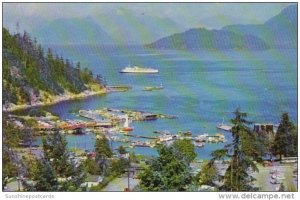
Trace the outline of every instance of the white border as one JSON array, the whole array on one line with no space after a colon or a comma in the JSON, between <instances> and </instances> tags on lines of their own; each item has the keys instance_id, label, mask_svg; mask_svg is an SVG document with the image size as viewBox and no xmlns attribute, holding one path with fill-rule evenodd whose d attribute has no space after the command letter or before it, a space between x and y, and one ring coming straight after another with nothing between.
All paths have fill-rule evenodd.
<instances>
[{"instance_id":1,"label":"white border","mask_svg":"<svg viewBox=\"0 0 300 200\"><path fill-rule=\"evenodd\" d=\"M0 195L0 199L13 199L11 198L6 198L6 195L10 195L21 194L30 195L43 194L47 195L52 194L55 200L66 199L86 200L95 199L112 200L116 199L123 200L149 200L159 200L157 199L175 200L179 199L184 200L189 200L187 199L195 200L200 199L205 200L209 200L220 199L218 194L237 194L241 195L245 193L241 192L237 193L226 192L228 193L212 192L148 192L129 192L131 193L123 192L38 192L34 193L14 192L2 192L1 188ZM209 1L203 1L208 3L219 2L255 2L260 3L263 1L249 1L233 0L229 1L219 0L211 0ZM182 1L166 0L162 1L156 0L152 0L151 2L204 2L197 0ZM11 1L1 1L1 27L2 25L2 3L5 2L38 2L33 0L21 1ZM264 0L265 3L271 2L284 2L282 3L293 2L297 3L300 1L289 1L285 2L284 0ZM280 195L286 193L273 192L269 192L249 193L246 194L276 194ZM119 2L144 2L144 1L132 0L131 1L117 0ZM0 146L2 150L2 123L1 123L0 127L1 139ZM63 2L85 2L77 0L64 0ZM1 159L0 169L2 175L2 151L1 149L0 161ZM300 76L299 69L299 50L298 53L298 80ZM299 114L300 113L299 104L298 106L298 126L300 125ZM290 193L295 195L293 196L299 198L298 192ZM2 92L2 71L0 72L1 78L1 82L0 84ZM113 1L92 1L87 2L115 2ZM299 99L299 84L298 86L298 101ZM58 1L46 1L51 2L58 3ZM1 45L2 43L2 30L1 32ZM2 177L0 181L2 188ZM2 94L0 99L2 103ZM2 122L2 115L2 113L0 118ZM298 145L300 140L298 136ZM299 38L299 30L298 32L298 40ZM2 54L2 47L1 49L1 56ZM1 57L1 64L2 62L2 55ZM146 3L151 1L145 1ZM2 69L2 63L0 68ZM299 188L299 182L298 184L298 190ZM298 147L299 150L299 144Z\"/></svg>"}]
</instances>

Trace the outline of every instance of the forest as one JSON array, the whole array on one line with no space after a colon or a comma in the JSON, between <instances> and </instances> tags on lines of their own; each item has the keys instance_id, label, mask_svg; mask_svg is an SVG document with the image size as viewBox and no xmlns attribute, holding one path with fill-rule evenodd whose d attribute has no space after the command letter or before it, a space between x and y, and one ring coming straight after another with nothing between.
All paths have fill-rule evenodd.
<instances>
[{"instance_id":1,"label":"forest","mask_svg":"<svg viewBox=\"0 0 300 200\"><path fill-rule=\"evenodd\" d=\"M92 72L86 67L83 68L79 61L75 64L70 60L58 55L50 48L45 52L44 48L38 43L36 38L33 39L25 30L23 34L17 33L11 35L7 29L3 28L2 32L3 38L3 59L2 63L3 69L3 92L2 105L6 105L12 103L17 105L26 104L32 104L39 101L42 102L54 95L59 95L67 93L76 94L80 93L86 90L99 90L103 89L103 77L98 73L95 78Z\"/></svg>"}]
</instances>

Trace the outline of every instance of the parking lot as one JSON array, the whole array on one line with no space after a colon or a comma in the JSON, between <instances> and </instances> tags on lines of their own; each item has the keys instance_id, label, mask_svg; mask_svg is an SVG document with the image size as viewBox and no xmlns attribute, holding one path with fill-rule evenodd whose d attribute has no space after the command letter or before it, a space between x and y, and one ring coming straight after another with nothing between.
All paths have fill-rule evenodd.
<instances>
[{"instance_id":1,"label":"parking lot","mask_svg":"<svg viewBox=\"0 0 300 200\"><path fill-rule=\"evenodd\" d=\"M255 172L253 177L257 179L254 183L254 184L257 188L258 186L260 191L278 191L281 182L282 183L284 184L285 190L290 191L297 191L297 177L293 176L293 172L295 168L294 164L280 164L279 162L275 162L272 166L265 166L265 167L261 165L258 166L259 169L259 173Z\"/></svg>"}]
</instances>

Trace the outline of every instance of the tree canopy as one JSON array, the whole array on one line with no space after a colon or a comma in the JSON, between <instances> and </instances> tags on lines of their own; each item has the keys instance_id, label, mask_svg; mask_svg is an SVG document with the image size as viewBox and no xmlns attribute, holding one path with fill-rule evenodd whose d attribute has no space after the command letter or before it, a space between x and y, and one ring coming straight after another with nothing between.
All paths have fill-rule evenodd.
<instances>
[{"instance_id":1,"label":"tree canopy","mask_svg":"<svg viewBox=\"0 0 300 200\"><path fill-rule=\"evenodd\" d=\"M262 155L265 155L259 147L263 145L258 144L258 140L256 139L256 135L249 129L247 125L251 123L247 119L247 113L241 112L239 108L234 112L234 118L230 120L233 125L232 130L232 135L233 139L231 143L227 145L222 149L214 151L212 154L211 164L213 164L215 160L220 160L224 159L229 161L229 166L226 171L224 178L224 184L221 190L230 191L251 191L252 188L250 183L254 180L252 177L247 174L250 167L253 171L258 171L258 169L255 162L262 162Z\"/></svg>"},{"instance_id":2,"label":"tree canopy","mask_svg":"<svg viewBox=\"0 0 300 200\"><path fill-rule=\"evenodd\" d=\"M55 173L55 171L50 161L46 159L40 159L38 163L38 171L36 175L36 182L35 189L38 191L57 191L58 189L59 183L58 185L57 177Z\"/></svg>"},{"instance_id":3,"label":"tree canopy","mask_svg":"<svg viewBox=\"0 0 300 200\"><path fill-rule=\"evenodd\" d=\"M144 172L141 173L140 176L141 181L139 186L142 191L186 191L192 182L192 178L189 166L191 159L194 155L191 150L191 146L183 150L182 145L185 143L189 144L189 142L186 141L182 142L176 143L169 147L167 146L160 146L158 149L159 156L155 159L150 160Z\"/></svg>"},{"instance_id":4,"label":"tree canopy","mask_svg":"<svg viewBox=\"0 0 300 200\"><path fill-rule=\"evenodd\" d=\"M281 120L277 131L275 137L271 150L272 150L273 154L278 155L279 155L281 160L282 155L283 156L297 156L298 154L298 147L297 143L298 141L298 137L297 130L295 126L289 119L288 113L283 113L281 117Z\"/></svg>"},{"instance_id":5,"label":"tree canopy","mask_svg":"<svg viewBox=\"0 0 300 200\"><path fill-rule=\"evenodd\" d=\"M218 178L217 171L217 170L213 164L208 162L203 162L201 166L201 170L199 178L199 184L202 185L213 185L213 181L217 179Z\"/></svg>"},{"instance_id":6,"label":"tree canopy","mask_svg":"<svg viewBox=\"0 0 300 200\"><path fill-rule=\"evenodd\" d=\"M189 163L195 159L197 155L195 151L195 147L192 142L192 141L188 139L184 139L182 140L176 140L173 145L176 150L178 150L178 154L179 154L184 157L187 161Z\"/></svg>"},{"instance_id":7,"label":"tree canopy","mask_svg":"<svg viewBox=\"0 0 300 200\"><path fill-rule=\"evenodd\" d=\"M43 139L43 148L44 154L43 158L39 162L38 169L38 173L35 179L37 183L42 182L48 181L48 184L46 188L38 188L44 186L39 186L36 184L36 190L43 191L42 189L47 189L46 191L50 191L49 189L53 189L61 191L73 191L80 187L80 184L85 180L85 174L81 165L76 165L69 157L69 153L67 147L67 143L64 136L57 131L55 131L53 135L49 135L46 139Z\"/></svg>"},{"instance_id":8,"label":"tree canopy","mask_svg":"<svg viewBox=\"0 0 300 200\"><path fill-rule=\"evenodd\" d=\"M98 166L99 167L102 174L103 175L105 175L107 173L108 163L108 158L111 158L113 154L113 153L110 147L109 140L104 136L99 136L101 137L97 137L95 145L96 158L95 159Z\"/></svg>"},{"instance_id":9,"label":"tree canopy","mask_svg":"<svg viewBox=\"0 0 300 200\"><path fill-rule=\"evenodd\" d=\"M43 101L45 97L41 96L41 90L48 95L57 95L62 94L66 91L74 93L80 93L87 89L91 89L93 84L98 86L92 88L102 88L101 80L96 77L102 77L101 75L97 75L94 79L92 72L85 67L83 71L80 62L76 63L76 69L73 62L54 53L52 49L47 49L46 53L41 45L36 42L36 39L32 40L30 36L25 30L23 34L18 33L13 35L6 29L2 27L3 41L3 57L2 61L3 73L3 97L2 104L10 103L19 104L27 104L37 100L37 98Z\"/></svg>"}]
</instances>

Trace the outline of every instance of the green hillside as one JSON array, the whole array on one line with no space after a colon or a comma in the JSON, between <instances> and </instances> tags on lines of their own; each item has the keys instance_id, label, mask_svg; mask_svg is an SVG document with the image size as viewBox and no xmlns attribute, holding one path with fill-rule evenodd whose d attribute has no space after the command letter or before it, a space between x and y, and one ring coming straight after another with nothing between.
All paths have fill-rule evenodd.
<instances>
[{"instance_id":1,"label":"green hillside","mask_svg":"<svg viewBox=\"0 0 300 200\"><path fill-rule=\"evenodd\" d=\"M13 104L17 105L41 103L49 101L55 96L60 95L75 95L87 90L94 91L101 91L103 87L101 75L97 75L94 79L92 72L86 68L82 69L79 62L74 65L73 62L55 54L50 48L45 52L42 46L37 43L36 39L32 39L28 33L19 34L11 35L7 29L3 28L3 44L2 48L3 52L3 58L2 63L3 69L3 96L2 105L6 105Z\"/></svg>"},{"instance_id":2,"label":"green hillside","mask_svg":"<svg viewBox=\"0 0 300 200\"><path fill-rule=\"evenodd\" d=\"M174 34L163 38L158 40L153 43L144 45L149 48L166 49L194 49L217 50L239 49L242 50L264 50L269 49L268 44L259 38L255 36L251 35L242 35L234 33L229 31L219 30L208 30L204 28L194 28L181 33Z\"/></svg>"}]
</instances>

